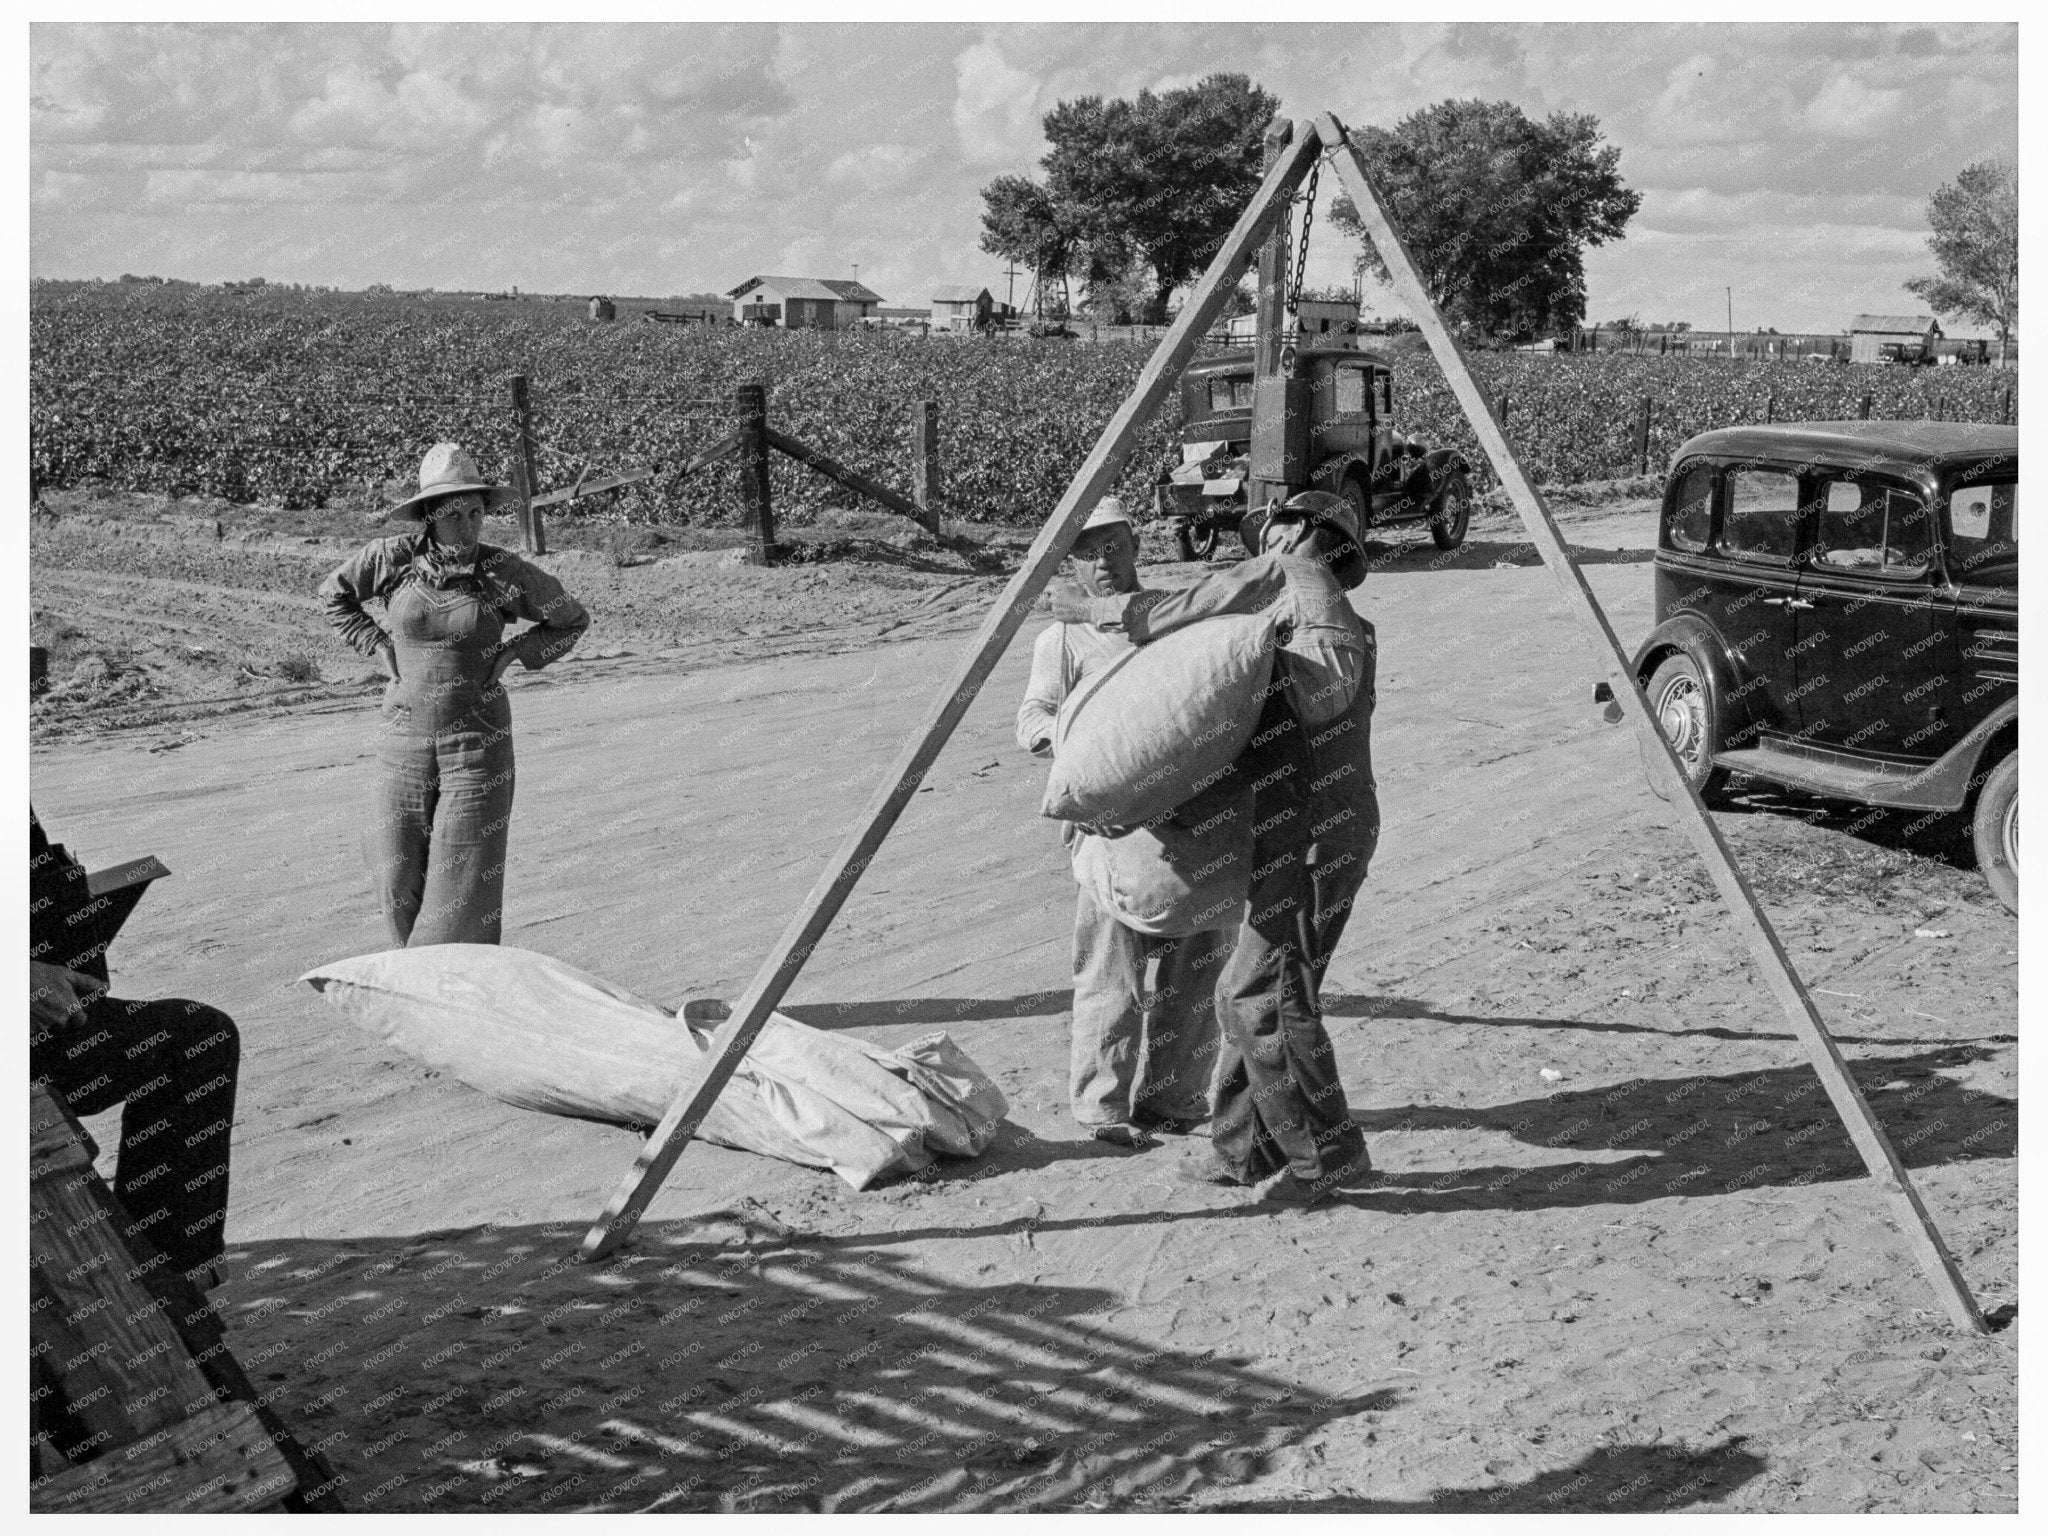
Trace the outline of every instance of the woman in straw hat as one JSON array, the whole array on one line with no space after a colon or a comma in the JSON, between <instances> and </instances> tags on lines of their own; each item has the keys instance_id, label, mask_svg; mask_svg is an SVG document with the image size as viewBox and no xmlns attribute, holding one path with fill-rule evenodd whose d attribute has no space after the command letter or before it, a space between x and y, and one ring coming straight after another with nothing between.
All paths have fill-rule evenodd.
<instances>
[{"instance_id":1,"label":"woman in straw hat","mask_svg":"<svg viewBox=\"0 0 2048 1536\"><path fill-rule=\"evenodd\" d=\"M485 482L469 454L456 443L439 443L423 457L418 492L387 514L420 525L415 531L373 541L327 578L320 588L331 620L351 646L376 660L386 675L376 808L364 844L394 946L499 941L514 774L510 703L501 679L514 660L536 670L568 652L588 626L590 617L554 576L510 551L479 542L484 514L513 500L510 489ZM383 600L385 623L380 626L364 608L371 598ZM522 619L532 626L508 638L506 624Z\"/></svg>"}]
</instances>

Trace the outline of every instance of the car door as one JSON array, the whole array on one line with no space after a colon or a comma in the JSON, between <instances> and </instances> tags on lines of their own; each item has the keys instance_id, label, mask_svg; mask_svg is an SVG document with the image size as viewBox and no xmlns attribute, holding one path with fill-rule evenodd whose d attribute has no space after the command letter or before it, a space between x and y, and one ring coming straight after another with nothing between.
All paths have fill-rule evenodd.
<instances>
[{"instance_id":1,"label":"car door","mask_svg":"<svg viewBox=\"0 0 2048 1536\"><path fill-rule=\"evenodd\" d=\"M1819 471L1809 477L1810 537L1800 557L1801 577L1795 639L1801 736L1814 744L1908 759L1932 759L1954 743L1956 732L1948 686L1953 654L1954 609L1943 590L1936 550L1934 510L1920 487L1846 470Z\"/></svg>"},{"instance_id":2,"label":"car door","mask_svg":"<svg viewBox=\"0 0 2048 1536\"><path fill-rule=\"evenodd\" d=\"M1944 537L1947 567L1956 611L1955 636L1956 652L1951 669L1951 710L1957 731L1965 733L2018 692L2018 609L2017 478L1956 487L1948 494Z\"/></svg>"},{"instance_id":3,"label":"car door","mask_svg":"<svg viewBox=\"0 0 2048 1536\"><path fill-rule=\"evenodd\" d=\"M1799 548L1801 505L1799 477L1794 469L1744 462L1721 469L1721 511L1713 548L1715 557L1688 575L1687 603L1708 617L1727 643L1738 681L1722 709L1737 747L1754 747L1762 735L1795 733L1798 727L1796 631L1799 571L1795 563Z\"/></svg>"}]
</instances>

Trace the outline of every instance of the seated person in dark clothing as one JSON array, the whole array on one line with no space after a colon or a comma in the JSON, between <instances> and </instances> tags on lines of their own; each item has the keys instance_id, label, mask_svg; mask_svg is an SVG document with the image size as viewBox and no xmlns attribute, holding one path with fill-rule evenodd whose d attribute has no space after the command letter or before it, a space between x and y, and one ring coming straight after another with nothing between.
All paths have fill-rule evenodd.
<instances>
[{"instance_id":1,"label":"seated person in dark clothing","mask_svg":"<svg viewBox=\"0 0 2048 1536\"><path fill-rule=\"evenodd\" d=\"M124 1105L114 1193L131 1220L129 1231L202 1286L216 1283L228 1197L229 1157L239 1061L239 1036L231 1018L215 1008L182 999L127 1001L110 997L101 981L77 967L92 963L90 925L92 903L84 869L48 839L31 809L30 914L31 1073L57 1091L79 1117Z\"/></svg>"}]
</instances>

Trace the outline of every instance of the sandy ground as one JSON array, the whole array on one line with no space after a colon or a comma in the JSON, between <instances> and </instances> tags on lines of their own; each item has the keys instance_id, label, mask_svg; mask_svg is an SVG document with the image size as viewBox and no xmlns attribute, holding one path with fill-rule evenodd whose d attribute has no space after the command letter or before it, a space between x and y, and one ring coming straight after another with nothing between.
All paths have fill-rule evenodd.
<instances>
[{"instance_id":1,"label":"sandy ground","mask_svg":"<svg viewBox=\"0 0 2048 1536\"><path fill-rule=\"evenodd\" d=\"M1384 1181L1318 1211L1281 1213L1169 1179L1180 1146L1128 1154L1082 1139L1064 1111L1071 879L1038 802L1042 772L1010 739L1035 621L1009 653L788 1000L791 1013L890 1045L942 1025L1006 1087L1013 1122L982 1160L858 1195L827 1174L702 1145L690 1148L625 1255L595 1268L567 1262L639 1144L631 1131L516 1112L379 1048L293 978L381 942L354 840L369 786L373 713L353 696L43 744L32 762L44 822L95 865L153 852L170 866L113 952L118 992L206 998L239 1018L246 1048L222 1309L242 1363L365 1509L2009 1510L2016 1507L2016 1325L1980 1340L1951 1333L1665 807L1641 786L1633 743L1588 704L1591 658L1527 548L1483 535L1455 562L1415 549L1381 564L1359 601L1379 630L1383 844L1325 997L1345 1079ZM597 627L578 658L515 683L520 777L505 935L665 1001L737 994L928 704L985 603L987 584L915 572L925 607L818 632L628 643L596 590ZM2016 1301L2016 927L1972 872L1818 801L1756 796L1719 817L1984 1306ZM1574 524L1593 584L1625 638L1649 626L1646 520L1639 511Z\"/></svg>"}]
</instances>

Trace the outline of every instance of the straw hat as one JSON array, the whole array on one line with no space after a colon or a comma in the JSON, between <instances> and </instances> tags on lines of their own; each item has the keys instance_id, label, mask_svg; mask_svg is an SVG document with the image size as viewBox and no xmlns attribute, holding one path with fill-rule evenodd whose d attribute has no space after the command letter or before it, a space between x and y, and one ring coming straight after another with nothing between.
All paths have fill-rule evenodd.
<instances>
[{"instance_id":1,"label":"straw hat","mask_svg":"<svg viewBox=\"0 0 2048 1536\"><path fill-rule=\"evenodd\" d=\"M432 446L423 457L419 474L419 492L383 514L390 519L426 521L431 513L431 504L437 498L461 492L475 491L483 494L487 511L503 510L517 501L516 493L510 488L485 481L470 454L457 443L443 442Z\"/></svg>"},{"instance_id":2,"label":"straw hat","mask_svg":"<svg viewBox=\"0 0 2048 1536\"><path fill-rule=\"evenodd\" d=\"M1120 499L1116 495L1102 497L1084 523L1080 531L1085 532L1096 528L1118 524L1130 525Z\"/></svg>"}]
</instances>

